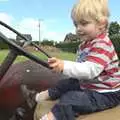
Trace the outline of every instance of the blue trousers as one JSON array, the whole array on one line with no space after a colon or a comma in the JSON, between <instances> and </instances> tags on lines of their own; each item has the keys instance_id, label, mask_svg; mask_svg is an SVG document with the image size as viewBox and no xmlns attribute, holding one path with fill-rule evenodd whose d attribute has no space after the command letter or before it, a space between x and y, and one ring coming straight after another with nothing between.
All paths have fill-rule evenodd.
<instances>
[{"instance_id":1,"label":"blue trousers","mask_svg":"<svg viewBox=\"0 0 120 120\"><path fill-rule=\"evenodd\" d=\"M101 93L94 91L86 89L84 89L84 90L80 88L80 84L78 80L77 79L69 78L71 79L66 79L59 81L57 85L53 88L51 88L47 91L49 91L49 96L54 100L59 98L59 103L56 104L52 109L52 111L57 120L74 120L77 115L80 114L85 114L94 112L99 111L100 111L111 108L117 106L120 102L120 91L107 93Z\"/></svg>"}]
</instances>

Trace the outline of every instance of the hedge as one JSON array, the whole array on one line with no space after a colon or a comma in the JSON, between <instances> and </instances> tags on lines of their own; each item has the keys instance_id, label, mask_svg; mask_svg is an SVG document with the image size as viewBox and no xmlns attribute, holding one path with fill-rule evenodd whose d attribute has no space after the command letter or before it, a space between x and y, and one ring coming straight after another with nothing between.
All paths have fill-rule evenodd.
<instances>
[{"instance_id":1,"label":"hedge","mask_svg":"<svg viewBox=\"0 0 120 120\"><path fill-rule=\"evenodd\" d=\"M72 42L66 43L68 42L64 43L66 42L62 42L58 44L56 44L56 47L62 50L62 51L71 52L75 53L77 50L80 43L81 42Z\"/></svg>"},{"instance_id":2,"label":"hedge","mask_svg":"<svg viewBox=\"0 0 120 120\"><path fill-rule=\"evenodd\" d=\"M7 44L5 44L1 39L0 42L0 49L8 49L9 48Z\"/></svg>"}]
</instances>

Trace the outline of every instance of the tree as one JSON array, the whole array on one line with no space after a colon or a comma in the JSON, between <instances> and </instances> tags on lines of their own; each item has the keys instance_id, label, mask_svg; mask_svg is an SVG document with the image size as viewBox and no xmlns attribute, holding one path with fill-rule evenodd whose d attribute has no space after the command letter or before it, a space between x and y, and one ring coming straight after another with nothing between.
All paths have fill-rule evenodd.
<instances>
[{"instance_id":1,"label":"tree","mask_svg":"<svg viewBox=\"0 0 120 120\"><path fill-rule=\"evenodd\" d=\"M119 34L120 32L120 25L115 21L116 22L112 22L110 23L109 32L110 37L111 36L115 34Z\"/></svg>"},{"instance_id":2,"label":"tree","mask_svg":"<svg viewBox=\"0 0 120 120\"><path fill-rule=\"evenodd\" d=\"M120 25L116 22L111 22L109 29L109 35L112 42L118 55L118 56L120 60Z\"/></svg>"},{"instance_id":3,"label":"tree","mask_svg":"<svg viewBox=\"0 0 120 120\"><path fill-rule=\"evenodd\" d=\"M45 39L40 43L43 45L55 46L54 45L54 41L53 40L49 40Z\"/></svg>"}]
</instances>

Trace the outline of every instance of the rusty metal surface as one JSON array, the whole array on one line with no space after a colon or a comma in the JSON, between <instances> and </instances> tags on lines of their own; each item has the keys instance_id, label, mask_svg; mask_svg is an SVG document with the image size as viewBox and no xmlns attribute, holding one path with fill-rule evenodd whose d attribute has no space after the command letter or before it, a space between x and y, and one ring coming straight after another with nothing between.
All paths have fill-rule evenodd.
<instances>
[{"instance_id":1,"label":"rusty metal surface","mask_svg":"<svg viewBox=\"0 0 120 120\"><path fill-rule=\"evenodd\" d=\"M25 104L25 101L21 93L20 86L22 84L27 84L29 88L38 90L39 91L46 89L49 87L51 87L57 83L57 81L63 78L65 78L66 77L60 74L54 73L50 70L32 61L25 61L25 62L14 64L11 66L3 78L0 82L0 120L8 120L8 119L12 113L16 110L17 107L23 105L24 102ZM33 119L31 119L30 118L28 119L31 120ZM30 114L30 110L29 113L27 114ZM24 120L29 120L27 119Z\"/></svg>"},{"instance_id":2,"label":"rusty metal surface","mask_svg":"<svg viewBox=\"0 0 120 120\"><path fill-rule=\"evenodd\" d=\"M54 73L50 70L49 69L42 66L32 61L24 61L26 62L19 63L12 65L8 71L3 78L0 84L0 87L13 86L15 84L21 84L21 83L30 85L31 87L35 85L40 85L42 87L44 86L41 84L46 84L46 88L49 85L53 85L59 80L66 77L61 74L55 73Z\"/></svg>"}]
</instances>

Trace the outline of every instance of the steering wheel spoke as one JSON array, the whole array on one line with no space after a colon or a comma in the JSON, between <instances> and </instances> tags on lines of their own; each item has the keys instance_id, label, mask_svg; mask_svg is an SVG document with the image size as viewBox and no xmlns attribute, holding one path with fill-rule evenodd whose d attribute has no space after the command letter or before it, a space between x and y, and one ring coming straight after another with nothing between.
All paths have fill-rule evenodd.
<instances>
[{"instance_id":1,"label":"steering wheel spoke","mask_svg":"<svg viewBox=\"0 0 120 120\"><path fill-rule=\"evenodd\" d=\"M49 55L38 46L31 41L29 40L17 31L6 24L4 22L0 21L0 25L4 26L5 27L11 31L15 33L23 39L24 41L19 44L20 43L16 44L18 43L7 38L4 34L0 32L0 39L4 41L3 42L7 44L11 50L10 51L8 55L3 63L3 65L2 65L3 67L0 67L0 73L1 71L0 75L1 73L0 77L1 75L0 80L1 80L4 75L7 71L10 66L14 61L18 55L22 55L27 57L32 60L38 63L39 64L43 65L45 67L50 68L47 62L42 60L36 56L27 51L23 49L24 47L31 44L32 45L35 47L41 52L45 55L50 58L51 56ZM10 57L11 56L13 57ZM11 60L8 60L9 59Z\"/></svg>"}]
</instances>

